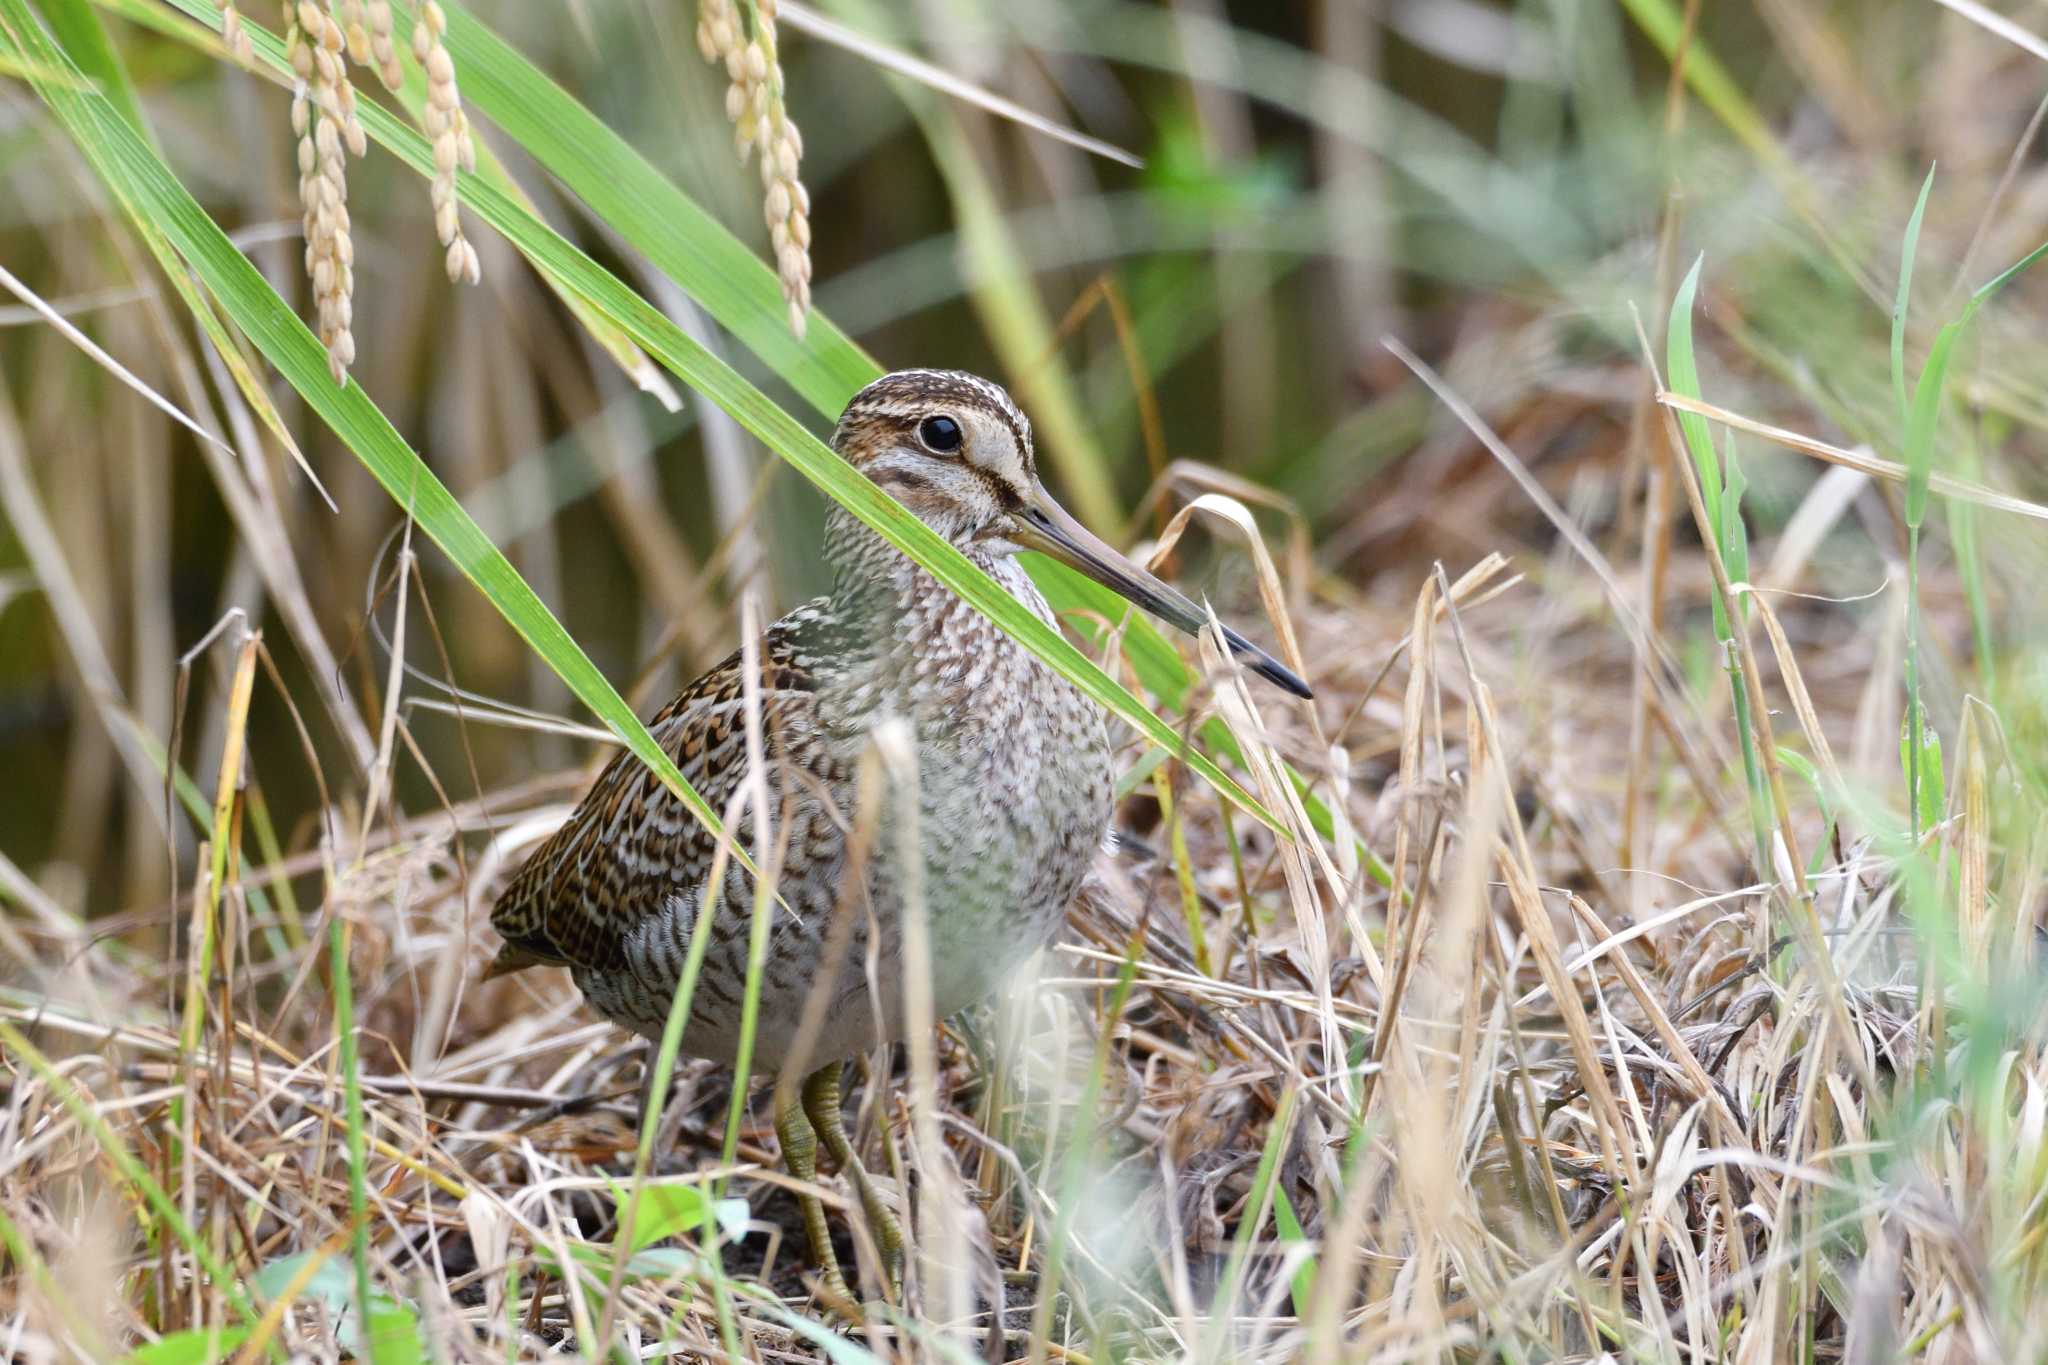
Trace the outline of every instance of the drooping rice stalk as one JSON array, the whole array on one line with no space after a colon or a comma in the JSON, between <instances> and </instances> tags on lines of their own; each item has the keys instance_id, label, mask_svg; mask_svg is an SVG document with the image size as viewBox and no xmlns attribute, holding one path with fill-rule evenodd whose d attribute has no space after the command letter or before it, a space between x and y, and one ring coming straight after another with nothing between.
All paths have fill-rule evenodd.
<instances>
[{"instance_id":1,"label":"drooping rice stalk","mask_svg":"<svg viewBox=\"0 0 2048 1365\"><path fill-rule=\"evenodd\" d=\"M725 105L742 165L757 155L764 192L763 211L792 332L800 339L805 335L811 295L810 198L798 175L803 152L802 136L788 112L784 78L778 51L775 0L700 0L697 42L705 61L723 64L729 80Z\"/></svg>"}]
</instances>

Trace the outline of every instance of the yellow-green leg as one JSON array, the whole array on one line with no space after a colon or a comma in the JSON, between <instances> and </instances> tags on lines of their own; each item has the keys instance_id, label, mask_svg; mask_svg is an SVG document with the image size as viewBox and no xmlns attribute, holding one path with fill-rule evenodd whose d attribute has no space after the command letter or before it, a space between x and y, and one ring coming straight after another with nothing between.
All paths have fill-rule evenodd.
<instances>
[{"instance_id":1,"label":"yellow-green leg","mask_svg":"<svg viewBox=\"0 0 2048 1365\"><path fill-rule=\"evenodd\" d=\"M834 1253L822 1200L815 1194L817 1137L807 1113L805 1100L793 1099L776 1114L775 1124L784 1161L792 1176L806 1187L797 1196L814 1263L821 1271L826 1299L852 1300Z\"/></svg>"},{"instance_id":2,"label":"yellow-green leg","mask_svg":"<svg viewBox=\"0 0 2048 1365\"><path fill-rule=\"evenodd\" d=\"M893 1277L902 1258L904 1242L901 1226L894 1214L881 1199L846 1135L841 1110L841 1064L834 1062L812 1073L802 1085L801 1104L812 1126L853 1186L862 1204L871 1231L877 1242L887 1270Z\"/></svg>"}]
</instances>

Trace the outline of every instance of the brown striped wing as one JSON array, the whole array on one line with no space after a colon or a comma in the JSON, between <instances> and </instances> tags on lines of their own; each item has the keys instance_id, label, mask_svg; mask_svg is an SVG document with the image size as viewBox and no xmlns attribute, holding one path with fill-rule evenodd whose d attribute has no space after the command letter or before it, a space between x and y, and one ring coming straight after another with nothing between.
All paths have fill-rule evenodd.
<instances>
[{"instance_id":1,"label":"brown striped wing","mask_svg":"<svg viewBox=\"0 0 2048 1365\"><path fill-rule=\"evenodd\" d=\"M490 922L505 941L487 976L545 964L601 970L619 968L628 932L678 895L694 898L709 875L717 844L709 832L631 751L622 750L607 764L568 821L532 854L495 903ZM740 655L737 651L685 689L649 722L649 731L700 795L721 814L745 772L745 714ZM763 634L760 668L763 731L771 763L802 762L819 749L815 691L801 639L810 608L778 621Z\"/></svg>"}]
</instances>

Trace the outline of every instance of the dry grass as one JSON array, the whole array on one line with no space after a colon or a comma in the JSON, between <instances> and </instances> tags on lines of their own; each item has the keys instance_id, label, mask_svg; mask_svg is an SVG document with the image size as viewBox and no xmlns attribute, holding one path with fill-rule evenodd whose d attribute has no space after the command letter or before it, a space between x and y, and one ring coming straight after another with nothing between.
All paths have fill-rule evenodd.
<instances>
[{"instance_id":1,"label":"dry grass","mask_svg":"<svg viewBox=\"0 0 2048 1365\"><path fill-rule=\"evenodd\" d=\"M377 1358L1247 1360L2030 1360L2048 1357L2048 1048L2038 934L2048 898L2048 674L2041 627L2042 280L2023 278L1985 320L1944 439L1918 581L1918 663L1942 780L1916 826L1901 758L1908 541L1883 316L1917 177L1897 170L1898 117L1853 79L1854 32L1775 1L1757 7L1834 139L1687 142L1683 59L1656 145L1686 151L1631 233L1514 295L1474 287L1344 361L1368 398L1266 480L1181 460L1199 420L1150 392L1172 322L1103 327L1088 392L1148 435L1158 563L1197 564L1212 529L1227 600L1316 685L1314 705L1287 703L1194 644L1186 721L1219 720L1284 839L1134 741L1119 756L1118 838L1032 982L859 1068L853 1133L918 1249L892 1292L843 1180L826 1183L869 1299L858 1327L822 1325L760 1084L733 1114L731 1076L684 1055L638 1202L625 1213L646 1049L589 1015L561 973L482 982L492 895L589 774L584 739L513 727L470 701L448 710L392 660L562 707L468 595L368 515L317 522L217 362L145 298L96 334L245 458L206 452L238 545L214 588L223 604L269 603L194 645L152 585L171 563L159 460L182 434L139 398L119 415L141 483L100 466L67 484L49 454L83 419L56 376L78 362L51 331L0 386L0 506L64 667L63 773L34 864L0 846L0 1355L104 1360L199 1327L255 1323L240 1357L358 1358L356 1260L397 1329ZM678 615L764 587L760 546L800 535L728 431L706 422L708 525L685 525L636 459L659 441L604 358L533 364L526 341L462 304L433 325L403 313L426 270L393 265L357 375L462 435L444 457L573 626L583 605L617 659L648 657L640 709L744 632ZM2042 66L1949 19L1920 131L1944 165L1919 252L1907 380L1960 294L2048 236L2032 123ZM1742 436L1749 566L1729 562L1675 421L1706 410ZM579 422L601 428L603 495L559 538L545 481L494 457ZM1697 321L1706 403L1662 393L1664 319L1693 229L1714 242ZM504 305L548 355L581 344L541 284ZM409 328L461 342L417 401L397 368ZM56 299L107 280L47 232L42 293ZM648 629L613 619L577 575L626 586ZM1389 318L1386 290L1342 280L1347 321ZM875 765L874 838L897 833L886 752ZM1375 477L1363 425L1397 432L1402 464ZM1758 234L1743 215L1767 182L1784 211ZM99 558L89 529L104 508L130 533ZM1725 651L1712 634L1713 603L1742 627ZM339 468L337 500L363 508L360 476ZM571 559L593 530L622 552ZM1795 269L1769 232L1805 233Z\"/></svg>"},{"instance_id":2,"label":"dry grass","mask_svg":"<svg viewBox=\"0 0 2048 1365\"><path fill-rule=\"evenodd\" d=\"M1971 1167L2027 1181L2040 1167L2042 1079L2024 1064L1921 1118L1941 1055L1902 925L1901 865L1866 839L1837 839L1808 880L1843 983L1839 1014L1784 942L1792 890L1756 884L1737 835L1673 773L1639 836L1670 868L1631 910L1635 879L1612 867L1632 658L1607 602L1492 575L1446 611L1438 578L1425 578L1412 615L1311 605L1293 621L1335 735L1277 715L1240 738L1309 769L1337 743L1366 758L1342 807L1411 893L1392 912L1340 843L1282 845L1183 787L1169 805L1145 786L1124 804L1128 840L1009 1022L947 1031L938 1053L936 1110L1007 1292L1012 1354L1024 1352L1049 1227L1073 1237L1049 1333L1055 1344L1213 1358L1397 1357L1545 1340L1573 1351L1596 1339L1644 1356L1776 1353L1791 1341L1950 1333L1985 1356L2031 1330L2025 1303L1998 1302L1958 1272L2027 1256L2037 1215L2024 1184L1986 1208L1972 1192ZM520 791L414 820L335 812L323 905L350 925L379 1281L414 1295L431 1338L454 1359L503 1350L508 1291L528 1350L570 1336L599 1309L545 1270L572 1240L609 1241L613 1214L601 1175L630 1158L638 1050L582 1013L568 982L472 984L492 948L482 915L509 858L563 812L561 783L545 806ZM55 1301L79 1293L77 1249L121 1237L92 1141L57 1106L77 1086L186 1200L195 1229L230 1264L346 1245L343 1108L317 952L274 943L285 922L251 903L274 880L258 870L229 886L215 1009L190 1052L155 1004L179 988L179 966L94 946L57 911L20 927L40 961L70 963L6 1012L69 1061L54 1075L20 1072L9 1113L7 1209L48 1263ZM765 1173L773 1136L750 1122L739 1151L749 1230L721 1254L725 1275L801 1297L791 1208ZM2009 866L1985 824L1986 747L1975 730L1935 846L2022 905L2039 904L2039 870ZM632 1285L608 1309L624 1337L718 1354L714 1289L689 1278ZM686 1063L657 1172L712 1179L729 1078ZM859 1103L878 1168L916 1169L902 1088L869 1084ZM2026 962L2032 930L1985 900L1961 913L1963 961ZM170 1252L161 1318L111 1305L99 1338L176 1328L195 1308ZM801 1347L786 1318L744 1298L735 1313L750 1358ZM1857 690L1819 685L1812 714L1846 738ZM1891 1293L1828 1253L1860 1233ZM1570 653L1571 689L1525 652L1536 638ZM1780 630L1816 631L1829 605L1780 604ZM301 1351L329 1337L309 1307L280 1330ZM866 1340L885 1356L919 1340L875 1322ZM1305 1240L1276 1235L1267 1216L1284 1199ZM1096 1035L1110 1040L1098 1094L1088 1068Z\"/></svg>"}]
</instances>

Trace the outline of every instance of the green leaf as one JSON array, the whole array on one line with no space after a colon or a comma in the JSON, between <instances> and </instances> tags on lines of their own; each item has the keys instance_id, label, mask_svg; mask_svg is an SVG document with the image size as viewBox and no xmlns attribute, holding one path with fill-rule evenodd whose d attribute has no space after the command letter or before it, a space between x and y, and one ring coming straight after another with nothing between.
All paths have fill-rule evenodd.
<instances>
[{"instance_id":1,"label":"green leaf","mask_svg":"<svg viewBox=\"0 0 2048 1365\"><path fill-rule=\"evenodd\" d=\"M1804 780L1814 793L1823 818L1823 829L1809 856L1808 878L1816 877L1828 862L1836 826L1835 803L1833 796L1824 784L1817 766L1804 753L1779 745L1775 751L1779 764Z\"/></svg>"},{"instance_id":2,"label":"green leaf","mask_svg":"<svg viewBox=\"0 0 2048 1365\"><path fill-rule=\"evenodd\" d=\"M1890 348L1892 376L1899 419L1903 427L1907 420L1908 405L1904 371L1904 344L1906 319L1909 305L1911 280L1924 213L1935 176L1935 166L1931 164L1909 219L1902 248L1899 280L1892 317Z\"/></svg>"},{"instance_id":3,"label":"green leaf","mask_svg":"<svg viewBox=\"0 0 2048 1365\"><path fill-rule=\"evenodd\" d=\"M54 38L74 57L83 80L72 88L98 88L139 132L150 135L137 93L94 10L84 4L58 4L44 7L45 16ZM27 69L19 73L27 78L64 80L64 73L51 68L41 68L46 74Z\"/></svg>"},{"instance_id":4,"label":"green leaf","mask_svg":"<svg viewBox=\"0 0 2048 1365\"><path fill-rule=\"evenodd\" d=\"M695 1253L683 1247L654 1247L639 1251L630 1256L621 1269L622 1276L629 1279L674 1280L699 1273L702 1263ZM600 1258L600 1263L593 1268L608 1272L609 1264Z\"/></svg>"},{"instance_id":5,"label":"green leaf","mask_svg":"<svg viewBox=\"0 0 2048 1365\"><path fill-rule=\"evenodd\" d=\"M1942 762L1942 746L1938 732L1923 721L1920 725L1920 740L1917 760L1916 827L1921 830L1929 829L1940 821L1945 807L1945 786ZM1910 724L1901 730L1900 751L1902 771L1906 773L1911 788L1916 756L1914 751Z\"/></svg>"},{"instance_id":6,"label":"green leaf","mask_svg":"<svg viewBox=\"0 0 2048 1365\"><path fill-rule=\"evenodd\" d=\"M229 1327L212 1326L188 1329L170 1334L149 1345L138 1348L126 1357L127 1365L211 1365L226 1358L246 1341L253 1329L245 1326Z\"/></svg>"},{"instance_id":7,"label":"green leaf","mask_svg":"<svg viewBox=\"0 0 2048 1365\"><path fill-rule=\"evenodd\" d=\"M1305 1262L1297 1268L1291 1280L1290 1295L1297 1317L1304 1321L1308 1320L1319 1263L1312 1253ZM1275 1187L1274 1218L1283 1242L1308 1242L1307 1237L1284 1188Z\"/></svg>"},{"instance_id":8,"label":"green leaf","mask_svg":"<svg viewBox=\"0 0 2048 1365\"><path fill-rule=\"evenodd\" d=\"M1142 181L1166 210L1189 214L1210 228L1219 223L1255 224L1263 217L1284 209L1296 189L1297 170L1284 155L1271 151L1222 163L1210 152L1203 129L1191 111L1167 106L1155 116L1159 124L1153 147L1148 151Z\"/></svg>"},{"instance_id":9,"label":"green leaf","mask_svg":"<svg viewBox=\"0 0 2048 1365\"><path fill-rule=\"evenodd\" d=\"M417 1314L407 1305L384 1306L373 1300L370 1316L370 1340L366 1343L357 1342L355 1348L366 1365L425 1365L429 1358L421 1338Z\"/></svg>"},{"instance_id":10,"label":"green leaf","mask_svg":"<svg viewBox=\"0 0 2048 1365\"><path fill-rule=\"evenodd\" d=\"M1978 529L1977 508L1963 499L1948 499L1946 509L1952 549L1970 611L1975 648L1974 664L1979 688L1993 711L1998 711L2000 675L1998 659L2001 647L1993 628L1983 550ZM1981 458L1973 441L1964 443L1961 473L1965 478L1981 482Z\"/></svg>"},{"instance_id":11,"label":"green leaf","mask_svg":"<svg viewBox=\"0 0 2048 1365\"><path fill-rule=\"evenodd\" d=\"M1745 524L1741 509L1741 498L1746 489L1746 480L1736 457L1732 433L1728 439L1725 456L1726 480L1723 487L1720 526L1722 556L1731 584L1739 584L1748 582L1750 568ZM1747 596L1737 598L1739 613L1747 619Z\"/></svg>"},{"instance_id":12,"label":"green leaf","mask_svg":"<svg viewBox=\"0 0 2048 1365\"><path fill-rule=\"evenodd\" d=\"M321 1300L339 1309L352 1305L353 1285L345 1263L330 1257L314 1270L299 1292ZM309 1252L276 1259L259 1268L254 1278L255 1287L267 1299L276 1300L289 1289L313 1254Z\"/></svg>"},{"instance_id":13,"label":"green leaf","mask_svg":"<svg viewBox=\"0 0 2048 1365\"><path fill-rule=\"evenodd\" d=\"M1945 389L1946 375L1954 346L1980 307L2015 277L2048 254L2048 243L2043 244L1973 292L1960 315L1941 327L1917 383L1907 420L1904 455L1907 472L1905 514L1908 527L1917 530L1923 525L1932 470L1934 437Z\"/></svg>"},{"instance_id":14,"label":"green leaf","mask_svg":"<svg viewBox=\"0 0 2048 1365\"><path fill-rule=\"evenodd\" d=\"M2048 242L2044 242L1984 285L1975 290L1970 301L1973 307L1987 301L2018 275L2048 255Z\"/></svg>"},{"instance_id":15,"label":"green leaf","mask_svg":"<svg viewBox=\"0 0 2048 1365\"><path fill-rule=\"evenodd\" d=\"M1977 300L1973 299L1961 316L1940 328L1917 382L1907 421L1904 455L1906 478L1904 509L1907 526L1915 531L1923 525L1932 473L1934 437L1945 389L1947 371L1955 343L1974 312Z\"/></svg>"},{"instance_id":16,"label":"green leaf","mask_svg":"<svg viewBox=\"0 0 2048 1365\"><path fill-rule=\"evenodd\" d=\"M582 298L685 382L711 398L808 478L1060 673L1285 838L1286 827L1203 753L1188 750L1178 733L929 529L850 467L746 380L494 185L464 173L460 189L463 205L505 235L551 283ZM402 505L414 505L419 522L598 715L713 829L717 821L569 637L353 383L340 391L309 367L317 342L239 256L233 264L210 258L194 264L237 276L237 283L264 290L258 317L235 319L338 432L368 423L373 442L351 447ZM648 252L717 318L773 362L803 379L799 390L829 414L879 369L819 318L802 344L788 335L772 272L671 187L636 205L633 222L666 250ZM540 92L543 115L564 114L617 155L597 160L619 175L590 175L585 149L554 139L542 164L583 192L599 195L612 183L637 195L660 182L656 173L570 99L459 12L451 23L501 75L532 76L521 88ZM184 235L202 239L207 253L231 246L156 157L123 144L110 165L93 158L111 184L138 175L147 193L137 214L170 217ZM382 106L366 101L358 112L369 135L425 176L433 173L433 155L420 135ZM120 142L99 99L80 96L59 112L89 147ZM244 17L259 60L282 78L287 70L278 38ZM479 107L541 140L548 123L517 120L517 111L480 98ZM220 11L206 0L171 0L182 11L217 30ZM24 14L26 0L0 0L0 12ZM465 89L479 95L491 87L464 72ZM16 39L58 55L39 34ZM40 90L56 108L58 91Z\"/></svg>"},{"instance_id":17,"label":"green leaf","mask_svg":"<svg viewBox=\"0 0 2048 1365\"><path fill-rule=\"evenodd\" d=\"M618 1269L618 1283L626 1283L641 1280L669 1281L700 1273L705 1267L694 1252L682 1247L651 1247L633 1253ZM564 1244L570 1260L589 1273L593 1283L601 1285L610 1281L613 1271L614 1248L579 1240L570 1240ZM534 1249L534 1259L554 1274L563 1274L563 1265L550 1247L540 1246Z\"/></svg>"},{"instance_id":18,"label":"green leaf","mask_svg":"<svg viewBox=\"0 0 2048 1365\"><path fill-rule=\"evenodd\" d=\"M1702 253L1688 273L1673 301L1667 328L1667 381L1673 393L1698 400L1703 399L1696 361L1692 331L1692 314L1704 258ZM1725 558L1727 543L1723 534L1725 510L1719 464L1705 417L1680 410L1676 415L1686 445L1697 470L1710 529L1717 547L1722 549ZM1716 637L1725 641L1733 636L1720 595L1713 597L1713 614Z\"/></svg>"},{"instance_id":19,"label":"green leaf","mask_svg":"<svg viewBox=\"0 0 2048 1365\"><path fill-rule=\"evenodd\" d=\"M748 1204L744 1198L712 1199L704 1189L695 1185L647 1184L640 1186L630 1248L634 1252L681 1233L697 1229L710 1217L729 1238L740 1234L751 1216ZM622 1181L611 1181L618 1216L622 1221L633 1198L633 1188Z\"/></svg>"},{"instance_id":20,"label":"green leaf","mask_svg":"<svg viewBox=\"0 0 2048 1365\"><path fill-rule=\"evenodd\" d=\"M324 1260L299 1289L299 1295L323 1302L336 1323L336 1339L342 1347L380 1365L417 1365L427 1359L420 1337L418 1318L413 1308L382 1293L373 1292L369 1301L370 1339L366 1346L358 1323L355 1285L351 1265L337 1257ZM265 1298L275 1300L288 1291L313 1253L307 1252L271 1261L259 1269L253 1282Z\"/></svg>"},{"instance_id":21,"label":"green leaf","mask_svg":"<svg viewBox=\"0 0 2048 1365\"><path fill-rule=\"evenodd\" d=\"M1674 299L1668 323L1667 350L1668 381L1672 392L1697 400L1703 400L1692 335L1692 316L1704 255L1699 256L1688 273ZM1679 411L1678 423L1700 475L1704 500L1718 542L1720 531L1721 488L1720 472L1706 419L1698 414Z\"/></svg>"},{"instance_id":22,"label":"green leaf","mask_svg":"<svg viewBox=\"0 0 2048 1365\"><path fill-rule=\"evenodd\" d=\"M1822 786L1819 771L1810 759L1801 752L1779 745L1774 751L1780 765L1790 769L1812 787L1825 808L1827 795Z\"/></svg>"}]
</instances>

